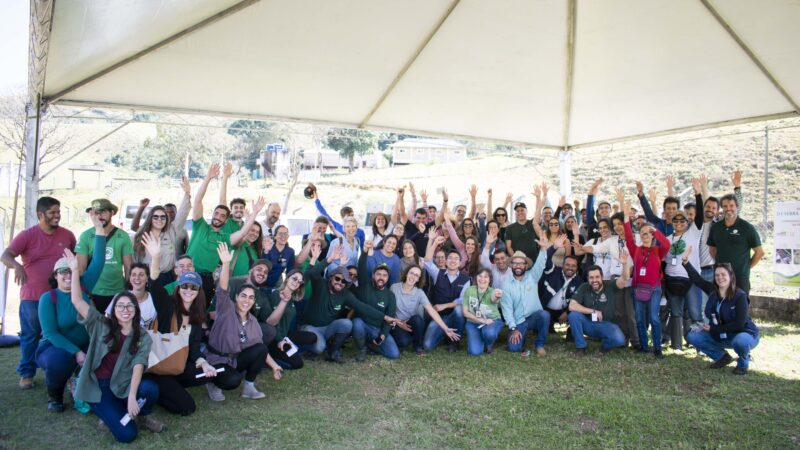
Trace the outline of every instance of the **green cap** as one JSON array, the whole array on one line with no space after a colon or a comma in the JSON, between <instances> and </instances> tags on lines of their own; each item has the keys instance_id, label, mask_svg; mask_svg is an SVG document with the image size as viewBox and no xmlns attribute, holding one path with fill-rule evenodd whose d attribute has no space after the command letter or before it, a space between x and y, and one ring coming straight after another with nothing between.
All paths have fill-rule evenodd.
<instances>
[{"instance_id":1,"label":"green cap","mask_svg":"<svg viewBox=\"0 0 800 450\"><path fill-rule=\"evenodd\" d=\"M113 214L116 214L118 210L117 206L113 204L107 199L96 199L91 202L91 208L96 212L106 210L112 211Z\"/></svg>"}]
</instances>

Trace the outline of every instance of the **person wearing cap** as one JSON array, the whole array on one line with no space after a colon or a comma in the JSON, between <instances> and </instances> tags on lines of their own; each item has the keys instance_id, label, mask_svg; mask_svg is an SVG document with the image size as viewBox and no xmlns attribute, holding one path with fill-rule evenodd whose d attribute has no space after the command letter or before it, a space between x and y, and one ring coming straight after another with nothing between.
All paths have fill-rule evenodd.
<instances>
[{"instance_id":1,"label":"person wearing cap","mask_svg":"<svg viewBox=\"0 0 800 450\"><path fill-rule=\"evenodd\" d=\"M177 257L173 270L175 277L175 281L165 285L164 287L171 296L178 285L178 281L180 277L183 273L190 272L195 272L193 261L191 256L184 254Z\"/></svg>"},{"instance_id":2,"label":"person wearing cap","mask_svg":"<svg viewBox=\"0 0 800 450\"><path fill-rule=\"evenodd\" d=\"M203 385L216 376L216 369L205 360L201 348L205 333L204 328L206 317L204 308L205 302L201 278L196 272L186 271L179 276L174 294L168 293L163 286L160 276L160 263L162 255L162 242L151 234L143 234L143 244L151 262L148 279L150 291L157 316L154 323L155 331L163 334L174 333L181 329L189 329L188 355L182 373L175 375L165 375L150 373L144 375L145 379L151 380L157 384L160 392L157 403L171 413L183 416L191 415L196 409L195 401L185 388Z\"/></svg>"},{"instance_id":3,"label":"person wearing cap","mask_svg":"<svg viewBox=\"0 0 800 450\"><path fill-rule=\"evenodd\" d=\"M610 219L612 212L612 208L609 202L604 200L599 202L596 214L594 207L600 187L604 180L601 178L595 180L590 188L587 198L585 224L587 233L584 240L588 241L600 237L600 232L598 228L598 219Z\"/></svg>"},{"instance_id":4,"label":"person wearing cap","mask_svg":"<svg viewBox=\"0 0 800 450\"><path fill-rule=\"evenodd\" d=\"M535 244L536 234L532 220L527 219L527 207L525 203L521 202L517 202L514 207L516 221L506 227L505 235L507 252L510 254L520 251L525 254L528 258L533 259L537 258L539 251L539 247Z\"/></svg>"},{"instance_id":5,"label":"person wearing cap","mask_svg":"<svg viewBox=\"0 0 800 450\"><path fill-rule=\"evenodd\" d=\"M696 214L693 221L682 211L678 210L673 214L671 222L674 232L666 238L670 241L670 250L665 256L665 284L670 313L670 329L672 348L678 351L682 350L684 337L688 332L690 326L702 325L703 318L702 311L702 290L697 286L693 285L681 261L688 248L697 250L700 244L702 223L703 216ZM695 251L690 254L689 262L699 274L701 268L699 258L699 251ZM692 180L696 192L700 192L700 180L696 178ZM685 313L688 309L688 319Z\"/></svg>"},{"instance_id":6,"label":"person wearing cap","mask_svg":"<svg viewBox=\"0 0 800 450\"><path fill-rule=\"evenodd\" d=\"M344 307L352 309L358 313L370 314L372 309L357 299L347 287L351 284L352 280L346 267L340 266L328 271L328 280L324 276L325 270L333 260L342 258L343 254L341 247L334 247L328 254L328 258L320 261L311 260L309 269L304 274L306 283L311 285L311 294L307 301L301 317L301 330L317 334L317 340L309 351L314 355L319 355L327 350L327 360L333 362L344 363L340 349L352 332L352 320L341 317Z\"/></svg>"},{"instance_id":7,"label":"person wearing cap","mask_svg":"<svg viewBox=\"0 0 800 450\"><path fill-rule=\"evenodd\" d=\"M106 310L114 295L125 289L125 281L129 278L131 265L133 261L133 248L131 239L127 233L114 226L113 219L119 208L107 199L96 199L91 202L92 213L97 214L100 221L103 225L106 238L106 245L105 264L99 280L91 292L94 305L101 312ZM84 273L89 262L89 256L93 253L94 237L96 233L95 226L81 233L75 251L78 261L80 273Z\"/></svg>"},{"instance_id":8,"label":"person wearing cap","mask_svg":"<svg viewBox=\"0 0 800 450\"><path fill-rule=\"evenodd\" d=\"M48 279L55 263L62 255L64 249L73 249L77 241L71 231L59 226L61 217L59 200L51 197L42 197L37 200L36 209L38 223L16 235L7 248L3 251L1 259L8 268L14 270L14 280L20 287L19 321L20 325L20 359L17 369L20 378L18 386L22 389L29 389L33 387L33 381L36 371L35 353L42 332L38 315L39 298L51 288ZM15 259L21 256L21 263Z\"/></svg>"},{"instance_id":9,"label":"person wearing cap","mask_svg":"<svg viewBox=\"0 0 800 450\"><path fill-rule=\"evenodd\" d=\"M357 348L356 361L363 361L366 356L366 342L370 340L370 346L383 356L389 359L397 359L400 355L399 349L392 335L390 326L398 322L396 318L396 300L393 292L389 289L390 267L384 263L380 263L371 270L368 262L369 254L373 253L373 241L367 241L364 245L364 251L359 258L357 270L359 283L357 288L356 297L368 307L356 312L352 320L353 326L352 333ZM390 238L389 244L393 243Z\"/></svg>"},{"instance_id":10,"label":"person wearing cap","mask_svg":"<svg viewBox=\"0 0 800 450\"><path fill-rule=\"evenodd\" d=\"M535 328L537 332L535 347L538 356L546 356L545 346L550 322L550 314L542 307L538 293L538 284L545 266L546 258L544 249L548 244L544 238L536 241L542 249L539 253L535 263L524 252L516 251L511 258L511 266L514 276L502 286L501 308L506 324L510 331L507 341L507 350L511 352L522 352L525 357L530 351L524 351L526 336L529 329Z\"/></svg>"},{"instance_id":11,"label":"person wearing cap","mask_svg":"<svg viewBox=\"0 0 800 450\"><path fill-rule=\"evenodd\" d=\"M188 248L186 253L192 257L196 269L203 280L203 286L206 300L210 301L214 296L214 280L213 273L220 264L217 249L219 243L234 246L238 245L245 237L259 212L263 209L265 202L260 196L253 206L253 210L247 218L241 229L232 234L227 233L222 229L229 216L229 208L225 205L218 205L214 208L210 224L203 218L203 200L210 182L220 174L220 165L215 163L210 166L206 176L201 183L196 193L192 209L192 233Z\"/></svg>"},{"instance_id":12,"label":"person wearing cap","mask_svg":"<svg viewBox=\"0 0 800 450\"><path fill-rule=\"evenodd\" d=\"M45 371L45 382L48 394L48 411L57 413L64 412L63 394L66 384L77 368L83 364L90 339L85 328L78 322L77 311L71 301L72 277L67 258L63 256L54 264L50 279L51 289L42 294L38 302L38 315L42 329L42 337L35 352L36 364ZM86 303L91 302L88 293L95 285L102 271L105 260L105 237L102 225L93 214L96 228L94 251L92 262L80 279L81 286L75 286L74 289L80 289Z\"/></svg>"}]
</instances>

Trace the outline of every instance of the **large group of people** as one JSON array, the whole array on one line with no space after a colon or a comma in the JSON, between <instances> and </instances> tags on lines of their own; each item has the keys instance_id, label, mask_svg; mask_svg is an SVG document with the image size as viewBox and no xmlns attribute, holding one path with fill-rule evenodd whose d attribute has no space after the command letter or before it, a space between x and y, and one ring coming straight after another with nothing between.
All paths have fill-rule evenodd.
<instances>
[{"instance_id":1,"label":"large group of people","mask_svg":"<svg viewBox=\"0 0 800 450\"><path fill-rule=\"evenodd\" d=\"M748 314L749 272L764 255L756 228L739 216L742 201L740 172L733 175L733 191L718 198L709 195L706 176L691 179L696 201L683 205L673 193L675 178L668 177L662 215L654 212L655 190L646 195L643 184L636 182L636 207L620 188L612 202L598 197L602 178L591 185L584 207L563 197L551 206L546 183L532 189L532 210L508 193L502 206L493 205L491 188L484 203L477 203L478 188L469 187L469 204L450 205L447 191L442 189L441 205L433 205L425 191L417 193L412 183L397 189L393 211L375 213L368 227L361 227L350 206L341 207L339 219L331 216L321 202L318 188L311 184L304 191L320 214L296 250L289 244L290 230L281 221L281 207L260 197L249 206L242 198L225 199L232 166L212 165L193 195L187 179L183 179L180 203L149 207L149 199L143 199L128 233L112 223L119 208L107 199L94 200L87 211L93 225L77 238L60 225L60 202L44 196L37 203L38 224L19 233L1 256L21 286L19 388L32 389L37 368L44 370L49 412L64 412L65 389L70 388L76 406L84 405L101 419L97 425L123 443L134 439L140 426L159 433L165 426L151 415L156 405L173 414L191 415L197 407L187 388L204 385L211 401L224 402L226 393L241 387L241 396L252 400L266 397L256 386L257 377L266 368L279 381L285 370L301 370L305 360L319 358L344 364L343 347L351 340L358 363L372 354L389 359L399 359L406 347L420 357L444 343L450 352L457 352L465 340L467 353L476 357L493 353L504 328L506 351L546 358L546 344L559 336L574 343L577 358L588 353L587 337L599 341L601 355L622 347L663 359L663 344L681 353L685 342L712 359L711 367L724 368L735 360L725 349L732 348L738 357L733 374L745 374L760 332ZM211 181L220 178L219 203L205 219L203 201ZM182 225L191 216L191 234Z\"/></svg>"}]
</instances>

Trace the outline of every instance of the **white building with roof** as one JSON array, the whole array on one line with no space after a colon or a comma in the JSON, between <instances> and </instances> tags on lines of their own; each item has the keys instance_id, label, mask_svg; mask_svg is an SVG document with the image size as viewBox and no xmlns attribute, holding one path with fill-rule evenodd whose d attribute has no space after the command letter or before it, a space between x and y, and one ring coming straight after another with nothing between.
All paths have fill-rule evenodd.
<instances>
[{"instance_id":1,"label":"white building with roof","mask_svg":"<svg viewBox=\"0 0 800 450\"><path fill-rule=\"evenodd\" d=\"M463 161L467 159L467 149L465 145L454 140L409 138L402 140L390 145L393 155L393 164L407 164L437 162L446 162Z\"/></svg>"}]
</instances>

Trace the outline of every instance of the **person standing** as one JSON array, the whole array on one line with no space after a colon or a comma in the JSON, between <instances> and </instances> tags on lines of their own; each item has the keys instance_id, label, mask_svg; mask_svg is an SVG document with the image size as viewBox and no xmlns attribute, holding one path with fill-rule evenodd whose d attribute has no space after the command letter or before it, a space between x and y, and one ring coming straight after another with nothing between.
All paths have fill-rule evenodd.
<instances>
[{"instance_id":1,"label":"person standing","mask_svg":"<svg viewBox=\"0 0 800 450\"><path fill-rule=\"evenodd\" d=\"M532 260L536 259L539 253L539 249L535 242L536 236L532 221L527 218L527 208L525 203L517 202L514 206L516 221L507 227L505 232L506 246L508 254L513 254L520 251Z\"/></svg>"},{"instance_id":2,"label":"person standing","mask_svg":"<svg viewBox=\"0 0 800 450\"><path fill-rule=\"evenodd\" d=\"M22 390L34 387L33 381L36 371L35 352L38 347L41 331L38 315L39 298L51 288L48 279L52 272L54 265L62 256L64 249L75 249L76 239L72 232L60 226L60 201L51 197L40 197L37 202L36 209L38 220L37 224L19 233L1 255L2 262L10 269L14 269L16 282L20 287L20 298L19 317L21 329L20 336L20 360L16 371L20 374L19 386ZM15 259L21 257L21 263Z\"/></svg>"},{"instance_id":3,"label":"person standing","mask_svg":"<svg viewBox=\"0 0 800 450\"><path fill-rule=\"evenodd\" d=\"M729 194L722 196L720 200L723 211L724 219L712 225L707 242L711 256L719 263L730 263L736 276L736 285L749 295L750 287L750 270L755 267L764 255L759 234L753 225L739 217L739 203L735 195Z\"/></svg>"}]
</instances>

